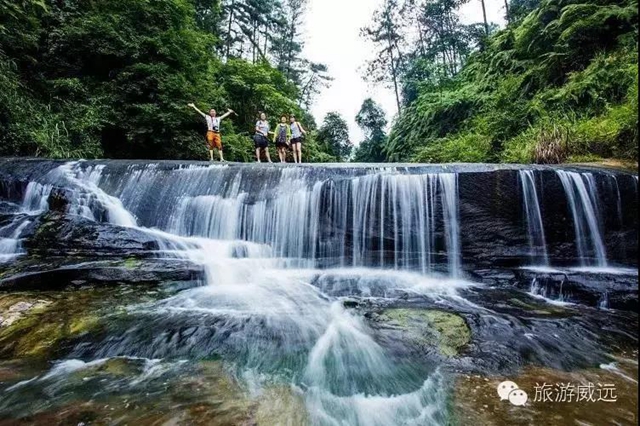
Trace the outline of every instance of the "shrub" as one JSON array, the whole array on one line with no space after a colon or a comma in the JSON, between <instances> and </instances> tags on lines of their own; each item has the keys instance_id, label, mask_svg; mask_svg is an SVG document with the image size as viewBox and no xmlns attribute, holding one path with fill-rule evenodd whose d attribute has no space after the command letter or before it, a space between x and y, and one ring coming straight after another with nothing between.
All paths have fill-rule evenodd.
<instances>
[{"instance_id":1,"label":"shrub","mask_svg":"<svg viewBox=\"0 0 640 426\"><path fill-rule=\"evenodd\" d=\"M489 161L491 146L491 139L485 135L468 133L454 137L438 139L418 151L411 160L415 162L432 163L461 162L485 162Z\"/></svg>"}]
</instances>

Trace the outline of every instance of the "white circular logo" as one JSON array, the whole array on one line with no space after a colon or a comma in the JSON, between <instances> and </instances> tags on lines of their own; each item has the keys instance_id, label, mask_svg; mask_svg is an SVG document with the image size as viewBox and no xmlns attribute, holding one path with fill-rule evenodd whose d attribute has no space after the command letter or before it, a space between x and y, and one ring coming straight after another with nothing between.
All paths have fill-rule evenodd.
<instances>
[{"instance_id":1,"label":"white circular logo","mask_svg":"<svg viewBox=\"0 0 640 426\"><path fill-rule=\"evenodd\" d=\"M510 392L516 389L518 389L518 385L515 383L511 381L505 381L501 383L498 386L497 390L501 400L509 400L509 396Z\"/></svg>"},{"instance_id":2,"label":"white circular logo","mask_svg":"<svg viewBox=\"0 0 640 426\"><path fill-rule=\"evenodd\" d=\"M508 398L511 404L515 405L516 406L524 406L526 403L528 399L528 394L524 391L520 389L514 389L509 393Z\"/></svg>"}]
</instances>

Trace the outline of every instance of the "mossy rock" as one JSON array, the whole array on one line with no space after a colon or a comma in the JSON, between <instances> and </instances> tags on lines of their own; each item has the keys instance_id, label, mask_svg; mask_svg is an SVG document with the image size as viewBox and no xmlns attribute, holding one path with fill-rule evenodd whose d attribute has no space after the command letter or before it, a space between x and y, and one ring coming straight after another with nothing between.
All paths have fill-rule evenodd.
<instances>
[{"instance_id":1,"label":"mossy rock","mask_svg":"<svg viewBox=\"0 0 640 426\"><path fill-rule=\"evenodd\" d=\"M388 325L401 330L407 339L421 346L436 347L443 356L451 357L456 356L469 343L471 336L470 330L464 319L457 314L438 310L412 309L405 308L386 309L377 319Z\"/></svg>"},{"instance_id":2,"label":"mossy rock","mask_svg":"<svg viewBox=\"0 0 640 426\"><path fill-rule=\"evenodd\" d=\"M131 257L126 259L123 263L123 265L126 269L130 269L130 270L139 268L142 264L142 261L137 258Z\"/></svg>"},{"instance_id":3,"label":"mossy rock","mask_svg":"<svg viewBox=\"0 0 640 426\"><path fill-rule=\"evenodd\" d=\"M253 419L258 426L288 426L293 425L300 426L309 425L310 421L303 397L290 386L284 385L267 387L260 395L258 403Z\"/></svg>"},{"instance_id":4,"label":"mossy rock","mask_svg":"<svg viewBox=\"0 0 640 426\"><path fill-rule=\"evenodd\" d=\"M542 315L549 316L547 315L562 316L570 316L571 312L561 307L547 304L541 304L534 300L532 300L532 303L528 303L520 299L516 298L510 298L509 300L510 304L517 307L537 315Z\"/></svg>"},{"instance_id":5,"label":"mossy rock","mask_svg":"<svg viewBox=\"0 0 640 426\"><path fill-rule=\"evenodd\" d=\"M21 317L6 327L0 328L0 357L16 358L27 357L45 358L58 348L62 342L94 330L100 326L99 315L90 313L92 306L92 296L85 292L69 293L64 297L51 297L41 301L37 294L31 299L26 296L20 296L25 300L32 300L33 308L24 311ZM10 296L6 296L0 299L0 304L6 300Z\"/></svg>"}]
</instances>

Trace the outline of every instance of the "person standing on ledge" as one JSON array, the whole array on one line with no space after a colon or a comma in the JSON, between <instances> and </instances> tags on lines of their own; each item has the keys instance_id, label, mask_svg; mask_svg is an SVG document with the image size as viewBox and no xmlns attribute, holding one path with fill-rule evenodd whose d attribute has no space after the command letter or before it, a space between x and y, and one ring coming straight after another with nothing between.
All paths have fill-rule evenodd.
<instances>
[{"instance_id":1,"label":"person standing on ledge","mask_svg":"<svg viewBox=\"0 0 640 426\"><path fill-rule=\"evenodd\" d=\"M295 115L290 115L291 142L293 152L294 162L297 163L301 163L302 159L301 148L303 136L307 134L306 130L302 127L300 123L296 121Z\"/></svg>"},{"instance_id":2,"label":"person standing on ledge","mask_svg":"<svg viewBox=\"0 0 640 426\"><path fill-rule=\"evenodd\" d=\"M196 107L194 103L189 103L188 106L192 108L202 116L205 118L207 125L207 136L206 136L209 148L210 156L210 160L213 161L213 153L214 149L218 150L220 161L224 162L223 152L220 131L220 121L232 114L235 114L234 110L228 109L226 113L219 117L217 117L216 109L210 109L209 115L205 114Z\"/></svg>"},{"instance_id":3,"label":"person standing on ledge","mask_svg":"<svg viewBox=\"0 0 640 426\"><path fill-rule=\"evenodd\" d=\"M276 127L274 134L274 142L276 146L279 158L281 163L286 163L286 147L290 146L291 133L291 129L287 124L287 117L282 115L281 121Z\"/></svg>"},{"instance_id":4,"label":"person standing on ledge","mask_svg":"<svg viewBox=\"0 0 640 426\"><path fill-rule=\"evenodd\" d=\"M270 127L265 113L261 113L258 121L256 122L254 139L256 156L257 162L260 163L261 161L261 151L264 151L267 159L270 164L271 162L270 155L268 149L268 139L269 131Z\"/></svg>"}]
</instances>

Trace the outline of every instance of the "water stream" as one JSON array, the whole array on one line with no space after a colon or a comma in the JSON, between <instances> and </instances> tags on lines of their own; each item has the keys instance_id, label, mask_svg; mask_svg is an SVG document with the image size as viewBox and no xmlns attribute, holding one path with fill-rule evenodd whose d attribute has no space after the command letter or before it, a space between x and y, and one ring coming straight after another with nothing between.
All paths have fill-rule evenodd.
<instances>
[{"instance_id":1,"label":"water stream","mask_svg":"<svg viewBox=\"0 0 640 426\"><path fill-rule=\"evenodd\" d=\"M20 256L19 240L22 231L30 222L29 215L45 211L52 186L64 186L72 198L67 212L95 221L137 229L159 240L159 258L187 260L203 267L206 273L194 287L123 305L97 337L77 339L66 355L48 371L2 390L7 398L0 409L16 416L32 412L26 404L40 388L68 396L76 393L74 374L86 374L88 384L93 380L90 373L118 359L128 365L127 392L167 396L166 382L200 375L189 370L216 360L251 394L259 398L281 387L303 403L305 422L318 425L436 425L450 422L451 369L437 356L418 356L401 342L411 336L394 337L398 328L381 329L371 318L384 318L397 307L426 308L462 313L482 325L501 315L472 296L484 285L468 277L464 267L458 172L392 168L340 170L289 167L256 169L248 173L239 167L186 165L168 170L152 165L131 164L125 169L75 161L57 166L27 188L20 209L25 218L0 227L0 256ZM572 214L580 265L608 266L601 232L598 193L592 176L558 170ZM533 170L519 171L531 261L537 266L550 265L541 206ZM542 348L573 341L565 337L542 333L530 343ZM105 381L99 399L121 392L124 385ZM63 396L53 402L40 402L42 411L65 401ZM547 323L531 321L530 330L543 330ZM534 296L549 296L536 285L530 289ZM585 355L569 350L563 356L580 358ZM540 360L550 356L550 349L540 349ZM496 352L512 350L501 342Z\"/></svg>"}]
</instances>

